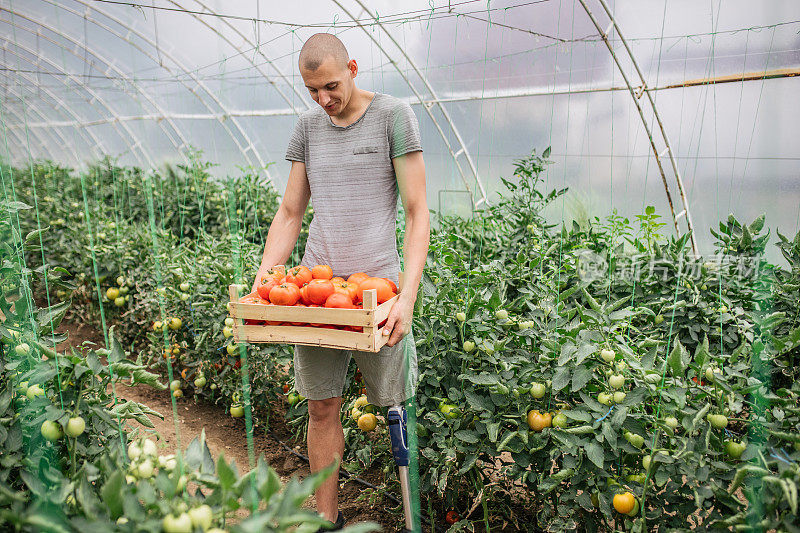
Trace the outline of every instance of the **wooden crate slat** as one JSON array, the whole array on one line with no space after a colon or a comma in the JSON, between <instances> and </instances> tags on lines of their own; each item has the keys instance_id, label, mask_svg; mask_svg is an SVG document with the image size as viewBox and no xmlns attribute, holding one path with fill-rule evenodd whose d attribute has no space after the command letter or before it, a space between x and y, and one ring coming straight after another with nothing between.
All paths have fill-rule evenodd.
<instances>
[{"instance_id":1,"label":"wooden crate slat","mask_svg":"<svg viewBox=\"0 0 800 533\"><path fill-rule=\"evenodd\" d=\"M231 316L235 319L233 338L234 342L296 344L373 352L378 352L388 341L389 336L382 334L382 328L378 328L378 324L386 319L392 307L397 300L397 296L378 306L377 301L377 294L374 289L364 292L363 309L339 309L286 306L276 306L248 303L241 303L236 286L230 285L229 290L231 303L229 307ZM363 327L363 332L358 332L319 327L284 325L279 326L257 325L244 325L242 320L251 320L281 322L293 322L358 326ZM404 279L401 271L398 282L401 290ZM276 270L286 271L282 265L277 265Z\"/></svg>"},{"instance_id":2,"label":"wooden crate slat","mask_svg":"<svg viewBox=\"0 0 800 533\"><path fill-rule=\"evenodd\" d=\"M297 326L266 326L246 325L237 327L234 336L237 342L303 344L303 345L350 349L354 349L362 351L375 351L375 344L368 334L356 332L323 328L316 328Z\"/></svg>"},{"instance_id":3,"label":"wooden crate slat","mask_svg":"<svg viewBox=\"0 0 800 533\"><path fill-rule=\"evenodd\" d=\"M231 314L234 318L290 322L322 323L339 325L366 326L372 323L376 311L357 309L339 309L271 305L240 303L233 304Z\"/></svg>"}]
</instances>

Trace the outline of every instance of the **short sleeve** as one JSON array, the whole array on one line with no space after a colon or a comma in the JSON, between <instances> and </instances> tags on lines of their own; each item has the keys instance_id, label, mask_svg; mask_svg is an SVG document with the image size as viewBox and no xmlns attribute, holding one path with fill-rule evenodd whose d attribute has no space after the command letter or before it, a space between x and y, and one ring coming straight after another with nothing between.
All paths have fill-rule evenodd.
<instances>
[{"instance_id":1,"label":"short sleeve","mask_svg":"<svg viewBox=\"0 0 800 533\"><path fill-rule=\"evenodd\" d=\"M301 115L298 120L289 141L285 157L286 160L291 161L306 162L306 135L303 117Z\"/></svg>"},{"instance_id":2,"label":"short sleeve","mask_svg":"<svg viewBox=\"0 0 800 533\"><path fill-rule=\"evenodd\" d=\"M416 151L422 151L421 140L418 121L416 116L409 104L405 102L401 102L392 110L389 127L390 158L395 158Z\"/></svg>"}]
</instances>

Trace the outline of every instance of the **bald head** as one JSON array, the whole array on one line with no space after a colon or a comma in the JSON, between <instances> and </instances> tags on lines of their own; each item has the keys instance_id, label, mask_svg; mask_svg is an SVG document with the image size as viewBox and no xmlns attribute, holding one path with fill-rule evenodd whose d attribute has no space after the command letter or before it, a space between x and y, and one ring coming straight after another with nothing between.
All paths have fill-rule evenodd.
<instances>
[{"instance_id":1,"label":"bald head","mask_svg":"<svg viewBox=\"0 0 800 533\"><path fill-rule=\"evenodd\" d=\"M326 33L318 33L311 36L304 44L300 52L299 59L300 68L315 71L329 58L333 58L336 64L341 66L344 70L348 68L349 55L343 43L334 35Z\"/></svg>"}]
</instances>

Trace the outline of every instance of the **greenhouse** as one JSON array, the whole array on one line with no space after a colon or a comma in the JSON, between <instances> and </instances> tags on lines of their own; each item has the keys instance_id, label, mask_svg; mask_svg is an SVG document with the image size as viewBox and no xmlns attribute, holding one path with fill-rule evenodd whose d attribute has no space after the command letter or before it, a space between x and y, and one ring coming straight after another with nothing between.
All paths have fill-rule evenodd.
<instances>
[{"instance_id":1,"label":"greenhouse","mask_svg":"<svg viewBox=\"0 0 800 533\"><path fill-rule=\"evenodd\" d=\"M0 0L0 179L0 289L0 532L163 532L470 531L800 531L800 143L789 125L800 123L800 4L792 2L625 0L489 0L246 2L199 0Z\"/></svg>"}]
</instances>

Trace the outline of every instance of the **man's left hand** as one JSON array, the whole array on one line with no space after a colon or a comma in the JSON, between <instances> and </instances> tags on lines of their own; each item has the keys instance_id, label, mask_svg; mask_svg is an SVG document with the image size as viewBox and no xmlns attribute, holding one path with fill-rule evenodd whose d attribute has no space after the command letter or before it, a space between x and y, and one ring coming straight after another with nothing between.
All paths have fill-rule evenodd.
<instances>
[{"instance_id":1,"label":"man's left hand","mask_svg":"<svg viewBox=\"0 0 800 533\"><path fill-rule=\"evenodd\" d=\"M382 329L382 335L390 335L387 345L392 347L396 344L410 331L411 327L415 301L405 297L401 294L393 306L387 318L387 322Z\"/></svg>"}]
</instances>

